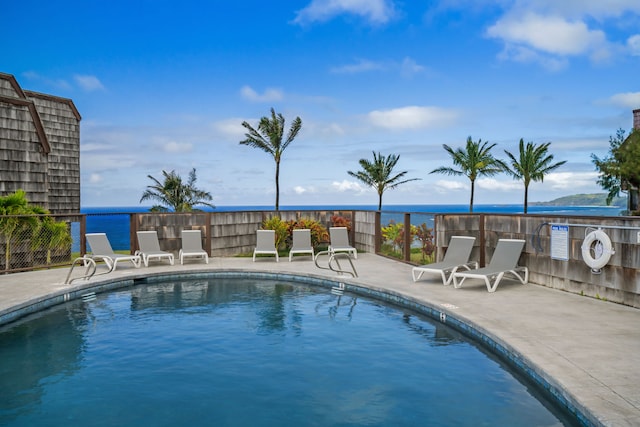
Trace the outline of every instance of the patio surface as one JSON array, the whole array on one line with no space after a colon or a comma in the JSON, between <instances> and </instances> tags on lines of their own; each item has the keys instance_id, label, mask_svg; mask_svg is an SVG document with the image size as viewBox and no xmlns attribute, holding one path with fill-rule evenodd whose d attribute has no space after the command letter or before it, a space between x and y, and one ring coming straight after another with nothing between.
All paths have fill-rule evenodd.
<instances>
[{"instance_id":1,"label":"patio surface","mask_svg":"<svg viewBox=\"0 0 640 427\"><path fill-rule=\"evenodd\" d=\"M424 276L417 284L412 281L410 265L365 252L353 261L360 277L339 276L334 272L317 268L310 257L296 257L291 263L283 256L278 264L274 258L258 258L255 263L249 258L210 258L210 263L192 262L183 266L154 263L136 270L130 263L119 265L116 271L87 280L77 280L68 286L64 284L69 268L11 274L0 276L0 322L9 320L12 312L69 292L117 280L160 274L217 271L257 271L299 274L331 279L380 291L418 302L464 322L522 358L530 369L562 393L575 407L584 411L589 424L612 426L640 426L640 310L633 308L531 284L523 285L516 281L503 280L495 293L488 293L483 282L467 280L461 289L443 286L439 276ZM83 268L75 268L74 277L82 272Z\"/></svg>"}]
</instances>

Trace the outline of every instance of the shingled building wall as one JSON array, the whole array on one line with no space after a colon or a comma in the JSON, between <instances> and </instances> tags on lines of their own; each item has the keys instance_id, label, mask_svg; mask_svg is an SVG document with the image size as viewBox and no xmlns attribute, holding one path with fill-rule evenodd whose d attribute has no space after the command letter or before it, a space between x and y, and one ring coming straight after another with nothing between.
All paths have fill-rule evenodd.
<instances>
[{"instance_id":1,"label":"shingled building wall","mask_svg":"<svg viewBox=\"0 0 640 427\"><path fill-rule=\"evenodd\" d=\"M5 196L21 189L25 191L29 202L47 209L54 214L80 212L80 116L72 100L30 91L23 90L12 75L0 73L0 196Z\"/></svg>"}]
</instances>

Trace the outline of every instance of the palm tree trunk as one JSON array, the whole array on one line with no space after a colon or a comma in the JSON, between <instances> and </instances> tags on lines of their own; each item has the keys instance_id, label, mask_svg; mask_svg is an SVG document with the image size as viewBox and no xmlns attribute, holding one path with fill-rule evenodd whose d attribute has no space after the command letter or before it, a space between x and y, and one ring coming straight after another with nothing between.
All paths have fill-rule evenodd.
<instances>
[{"instance_id":1,"label":"palm tree trunk","mask_svg":"<svg viewBox=\"0 0 640 427\"><path fill-rule=\"evenodd\" d=\"M527 214L528 208L528 187L529 186L525 185L524 200L524 214Z\"/></svg>"},{"instance_id":2,"label":"palm tree trunk","mask_svg":"<svg viewBox=\"0 0 640 427\"><path fill-rule=\"evenodd\" d=\"M279 211L279 161L276 161L276 167L275 178L276 190L275 209L277 211Z\"/></svg>"},{"instance_id":3,"label":"palm tree trunk","mask_svg":"<svg viewBox=\"0 0 640 427\"><path fill-rule=\"evenodd\" d=\"M470 204L470 213L473 213L474 192L474 180L471 180L471 187Z\"/></svg>"},{"instance_id":4,"label":"palm tree trunk","mask_svg":"<svg viewBox=\"0 0 640 427\"><path fill-rule=\"evenodd\" d=\"M379 197L379 202L378 209L380 212L382 205L382 195L380 192Z\"/></svg>"},{"instance_id":5,"label":"palm tree trunk","mask_svg":"<svg viewBox=\"0 0 640 427\"><path fill-rule=\"evenodd\" d=\"M10 238L8 235L5 247L5 269L7 272L10 268L10 256L11 258L10 251L11 251Z\"/></svg>"}]
</instances>

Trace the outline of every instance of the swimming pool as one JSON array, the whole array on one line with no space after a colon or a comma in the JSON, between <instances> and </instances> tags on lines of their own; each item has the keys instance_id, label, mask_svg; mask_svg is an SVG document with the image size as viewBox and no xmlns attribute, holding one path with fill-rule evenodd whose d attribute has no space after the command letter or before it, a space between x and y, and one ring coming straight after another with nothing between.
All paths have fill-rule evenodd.
<instances>
[{"instance_id":1,"label":"swimming pool","mask_svg":"<svg viewBox=\"0 0 640 427\"><path fill-rule=\"evenodd\" d=\"M198 278L146 284L98 295L95 300L68 302L2 328L0 335L0 424L13 426L32 425L240 425L263 426L299 425L312 426L489 425L552 426L572 423L532 386L507 369L500 360L449 327L407 310L354 294L334 295L323 287L259 278Z\"/></svg>"}]
</instances>

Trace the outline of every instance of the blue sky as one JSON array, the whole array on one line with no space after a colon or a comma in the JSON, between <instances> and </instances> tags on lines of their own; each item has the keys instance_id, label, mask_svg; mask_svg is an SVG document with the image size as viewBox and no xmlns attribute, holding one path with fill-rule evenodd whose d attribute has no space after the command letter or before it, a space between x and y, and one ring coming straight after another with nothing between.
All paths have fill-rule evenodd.
<instances>
[{"instance_id":1,"label":"blue sky","mask_svg":"<svg viewBox=\"0 0 640 427\"><path fill-rule=\"evenodd\" d=\"M492 153L505 159L504 149L516 153L518 141L551 142L550 152L568 163L530 188L530 201L543 201L574 193L601 192L590 155L604 156L617 129L631 130L632 110L640 108L640 3L636 0L441 0L427 1L411 0L161 1L70 1L50 2L27 0L3 5L3 41L0 71L15 75L22 88L73 99L81 115L82 206L136 206L149 181L147 174L160 178L163 170L174 170L185 178L196 167L199 187L213 194L215 205L273 205L275 161L264 152L238 144L244 136L243 120L255 125L274 108L290 122L298 115L303 121L302 132L283 154L280 177L280 205L355 204L376 205L378 196L346 173L359 169L358 159L372 157L372 151L400 155L397 171L408 171L407 178L421 178L384 193L383 204L468 204L470 189L468 179L428 173L439 166L452 166L442 144L462 148L468 136L497 144ZM505 175L477 179L475 203L522 203L523 184Z\"/></svg>"}]
</instances>

